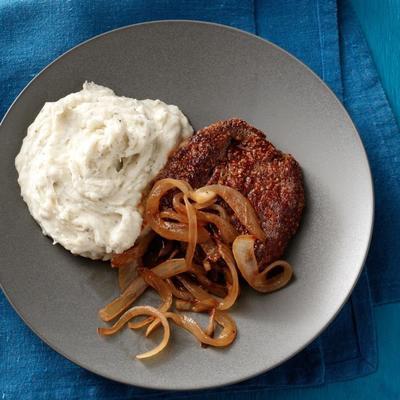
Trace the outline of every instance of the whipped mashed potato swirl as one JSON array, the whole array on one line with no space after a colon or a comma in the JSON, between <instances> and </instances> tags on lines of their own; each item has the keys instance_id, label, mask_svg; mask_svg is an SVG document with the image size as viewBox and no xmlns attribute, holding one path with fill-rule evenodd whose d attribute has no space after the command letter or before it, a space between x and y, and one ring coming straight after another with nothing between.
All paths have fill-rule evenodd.
<instances>
[{"instance_id":1,"label":"whipped mashed potato swirl","mask_svg":"<svg viewBox=\"0 0 400 400\"><path fill-rule=\"evenodd\" d=\"M169 153L184 139L192 134L193 130L188 121L178 107L166 104L159 100L139 100L115 95L111 89L91 83L85 83L81 91L67 96L55 102L46 103L34 121L29 127L21 149L15 161L22 196L35 220L39 223L44 233L73 253L94 259L108 259L112 253L120 253L133 245L142 228L142 195L150 182L166 163Z\"/></svg>"}]
</instances>

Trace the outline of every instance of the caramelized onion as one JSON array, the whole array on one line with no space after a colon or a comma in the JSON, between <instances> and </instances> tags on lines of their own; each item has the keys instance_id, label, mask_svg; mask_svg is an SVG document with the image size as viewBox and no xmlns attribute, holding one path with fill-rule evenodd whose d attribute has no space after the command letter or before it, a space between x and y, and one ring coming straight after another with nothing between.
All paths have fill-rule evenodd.
<instances>
[{"instance_id":1,"label":"caramelized onion","mask_svg":"<svg viewBox=\"0 0 400 400\"><path fill-rule=\"evenodd\" d=\"M214 310L213 313L213 318L222 328L220 335L216 338L211 337L207 332L210 328L208 327L206 332L202 330L202 329L194 319L186 315L170 312L164 314L167 319L172 319L174 323L188 331L198 339L201 343L217 347L224 347L230 345L236 337L237 332L236 325L233 319L225 312ZM146 336L149 336L161 323L156 319L147 329Z\"/></svg>"},{"instance_id":2,"label":"caramelized onion","mask_svg":"<svg viewBox=\"0 0 400 400\"><path fill-rule=\"evenodd\" d=\"M292 268L287 262L280 260L273 263L260 272L254 251L255 240L265 240L265 235L261 228L257 215L248 199L235 189L221 185L209 185L194 191L188 183L173 179L163 179L155 183L146 202L145 219L147 227L133 247L121 254L115 255L112 260L113 266L118 267L120 287L126 290L98 313L105 322L120 316L116 323L110 327L97 329L101 335L111 335L117 332L126 324L132 329L137 329L147 326L145 334L149 335L162 325L165 329L161 343L151 351L138 355L137 358L147 358L159 353L167 344L170 336L169 319L195 336L205 348L208 345L219 347L229 346L236 337L236 325L226 311L234 305L239 295L239 280L237 268L250 286L261 292L270 292L285 286L293 276ZM129 308L148 286L152 287L162 299L159 309L147 306ZM156 264L159 259L170 258L151 269L137 267L142 264L142 259L157 233L166 245L150 260L154 252L147 254L145 262ZM175 296L175 309L199 313L210 313L207 327L204 331L198 323L188 316L170 311ZM250 234L239 236L233 225L230 213L220 204L216 203L218 197L222 198ZM214 338L216 324L222 327L220 334ZM128 322L139 315L147 317L138 321ZM163 197L172 190L176 191L163 202ZM184 252L185 258L172 258ZM172 208L167 207L172 198Z\"/></svg>"},{"instance_id":3,"label":"caramelized onion","mask_svg":"<svg viewBox=\"0 0 400 400\"><path fill-rule=\"evenodd\" d=\"M204 200L200 203L197 202L193 197L195 192L191 191L189 195L191 199L195 201L194 206L197 210L203 209L206 208L211 208L214 204L216 200L216 196L213 195L212 198L205 201ZM172 203L175 210L181 213L185 212L184 205L182 202L183 198L183 193L178 193L173 197L173 201Z\"/></svg>"},{"instance_id":4,"label":"caramelized onion","mask_svg":"<svg viewBox=\"0 0 400 400\"><path fill-rule=\"evenodd\" d=\"M232 318L230 318L228 314L220 311L215 311L215 321L222 327L222 331L218 337L213 338L206 334L197 323L190 317L185 315L169 312L165 313L165 316L179 326L183 328L192 334L202 343L217 347L224 347L230 345L236 337L237 330L236 329L236 325Z\"/></svg>"},{"instance_id":5,"label":"caramelized onion","mask_svg":"<svg viewBox=\"0 0 400 400\"><path fill-rule=\"evenodd\" d=\"M162 220L158 214L152 221L152 226L155 231L161 236L165 238L170 240L174 240L184 242L188 242L189 233L188 226L183 223L176 223L168 221ZM209 237L207 230L204 227L200 226L198 228L198 241L201 242L207 241Z\"/></svg>"},{"instance_id":6,"label":"caramelized onion","mask_svg":"<svg viewBox=\"0 0 400 400\"><path fill-rule=\"evenodd\" d=\"M163 303L159 308L159 312L165 312L169 310L172 304L172 292L169 287L167 283L152 271L143 267L139 272L142 277L146 283L148 285L155 289L162 299ZM128 325L129 328L134 329L138 329L147 325L153 321L154 317L149 317L141 321L135 322L130 322Z\"/></svg>"},{"instance_id":7,"label":"caramelized onion","mask_svg":"<svg viewBox=\"0 0 400 400\"><path fill-rule=\"evenodd\" d=\"M106 322L110 321L115 318L128 308L147 288L147 284L141 276L138 276L119 297L118 297L99 311L99 315L102 320ZM160 264L152 269L153 272L163 279L168 278L187 271L187 267L184 259L171 259Z\"/></svg>"},{"instance_id":8,"label":"caramelized onion","mask_svg":"<svg viewBox=\"0 0 400 400\"><path fill-rule=\"evenodd\" d=\"M137 275L137 269L138 263L135 261L133 261L129 263L118 267L118 280L119 286L121 293L123 292L136 277Z\"/></svg>"},{"instance_id":9,"label":"caramelized onion","mask_svg":"<svg viewBox=\"0 0 400 400\"><path fill-rule=\"evenodd\" d=\"M149 358L154 356L160 352L165 348L168 343L170 335L170 329L169 324L164 314L153 307L149 306L138 306L130 309L123 314L120 318L112 327L108 327L98 328L98 333L101 335L112 335L118 332L128 321L137 316L144 315L148 315L157 318L160 322L164 328L164 334L161 342L153 349L147 352L137 355L136 358L141 359Z\"/></svg>"},{"instance_id":10,"label":"caramelized onion","mask_svg":"<svg viewBox=\"0 0 400 400\"><path fill-rule=\"evenodd\" d=\"M223 243L219 243L218 247L221 255L225 262L228 267L231 277L231 283L228 290L228 294L219 304L217 308L219 310L226 310L233 306L236 300L239 295L239 280L236 268L235 263L231 250Z\"/></svg>"},{"instance_id":11,"label":"caramelized onion","mask_svg":"<svg viewBox=\"0 0 400 400\"><path fill-rule=\"evenodd\" d=\"M260 240L265 240L265 234L261 228L255 211L249 200L238 191L227 186L217 184L213 185L205 186L195 191L196 196L190 196L193 198L201 197L202 195L209 196L211 192L221 197L230 207L234 212L236 216L244 227L252 234L256 236Z\"/></svg>"},{"instance_id":12,"label":"caramelized onion","mask_svg":"<svg viewBox=\"0 0 400 400\"><path fill-rule=\"evenodd\" d=\"M193 303L191 311L197 313L201 313L208 312L212 309L215 309L215 302L211 300L209 301L196 301Z\"/></svg>"},{"instance_id":13,"label":"caramelized onion","mask_svg":"<svg viewBox=\"0 0 400 400\"><path fill-rule=\"evenodd\" d=\"M203 301L205 302L194 300L196 301L188 301L177 299L175 303L175 306L177 310L185 311L189 311L199 313L207 312L215 308L215 303L213 300L207 301Z\"/></svg>"},{"instance_id":14,"label":"caramelized onion","mask_svg":"<svg viewBox=\"0 0 400 400\"><path fill-rule=\"evenodd\" d=\"M175 221L181 222L185 224L189 223L188 222L187 216L185 214L181 214L171 210L164 210L159 213L161 219L169 219Z\"/></svg>"},{"instance_id":15,"label":"caramelized onion","mask_svg":"<svg viewBox=\"0 0 400 400\"><path fill-rule=\"evenodd\" d=\"M221 218L222 218L228 221L230 218L225 208L218 204L210 204L212 205L208 205L207 208L217 211Z\"/></svg>"},{"instance_id":16,"label":"caramelized onion","mask_svg":"<svg viewBox=\"0 0 400 400\"><path fill-rule=\"evenodd\" d=\"M230 223L227 218L226 220L220 216L210 212L201 211L198 209L196 213L198 221L205 223L210 223L216 226L219 231L222 238L224 242L228 243L232 243L235 238L238 234L234 227ZM187 214L187 210L186 199L184 204L182 204L182 197L184 200L186 195L179 193L174 196L173 201L173 206L178 215L181 221L185 220ZM191 207L195 208L194 206Z\"/></svg>"},{"instance_id":17,"label":"caramelized onion","mask_svg":"<svg viewBox=\"0 0 400 400\"><path fill-rule=\"evenodd\" d=\"M180 213L184 213L185 210L184 205L182 202L183 198L183 193L176 193L178 194L174 195L172 203L175 210ZM204 202L200 203L199 203L193 198L193 194L194 192L193 191L189 193L190 198L195 201L194 206L197 209L209 208L211 206L215 203L216 197L214 196L210 199Z\"/></svg>"},{"instance_id":18,"label":"caramelized onion","mask_svg":"<svg viewBox=\"0 0 400 400\"><path fill-rule=\"evenodd\" d=\"M232 243L238 234L236 230L228 221L217 215L209 212L199 211L197 213L198 220L201 222L205 222L210 223L216 226L221 236L222 240L226 243Z\"/></svg>"},{"instance_id":19,"label":"caramelized onion","mask_svg":"<svg viewBox=\"0 0 400 400\"><path fill-rule=\"evenodd\" d=\"M241 235L236 238L232 247L234 256L241 274L251 287L260 292L267 293L277 290L287 285L293 274L292 267L286 261L278 260L266 267L265 271L259 272L258 264L254 252L254 248L255 240L254 236L248 235ZM279 268L282 271L278 274L268 279L268 274L272 275L272 271Z\"/></svg>"},{"instance_id":20,"label":"caramelized onion","mask_svg":"<svg viewBox=\"0 0 400 400\"><path fill-rule=\"evenodd\" d=\"M193 264L191 270L190 268L190 272L194 274L199 283L205 288L207 289L207 291L217 296L222 298L226 296L228 291L226 287L220 284L214 282L209 279L205 273L205 271L199 266L195 264Z\"/></svg>"},{"instance_id":21,"label":"caramelized onion","mask_svg":"<svg viewBox=\"0 0 400 400\"><path fill-rule=\"evenodd\" d=\"M192 205L189 201L187 195L184 195L184 199L188 221L189 230L188 237L188 243L185 258L186 264L188 269L190 269L192 264L197 242L197 220L196 211Z\"/></svg>"},{"instance_id":22,"label":"caramelized onion","mask_svg":"<svg viewBox=\"0 0 400 400\"><path fill-rule=\"evenodd\" d=\"M226 310L230 308L235 302L239 293L238 277L236 271L234 264L229 260L230 264L229 269L233 266L235 277L234 282L228 289L228 294L222 299L218 300L213 297L206 291L198 285L184 278L179 276L178 279L182 284L192 295L198 301L203 304L209 304L210 308L216 308L219 310Z\"/></svg>"},{"instance_id":23,"label":"caramelized onion","mask_svg":"<svg viewBox=\"0 0 400 400\"><path fill-rule=\"evenodd\" d=\"M131 283L121 295L108 304L103 308L99 312L99 316L103 321L107 322L119 316L123 312L131 306L138 297L147 289L147 285L141 276L137 276Z\"/></svg>"},{"instance_id":24,"label":"caramelized onion","mask_svg":"<svg viewBox=\"0 0 400 400\"><path fill-rule=\"evenodd\" d=\"M150 323L146 330L145 335L147 337L155 330L161 325L161 321L158 319L156 319Z\"/></svg>"},{"instance_id":25,"label":"caramelized onion","mask_svg":"<svg viewBox=\"0 0 400 400\"><path fill-rule=\"evenodd\" d=\"M215 196L207 201L203 201L202 203L195 202L194 207L199 210L207 208L212 208L212 207L217 199ZM192 195L193 197L193 191L191 194L192 201L193 200Z\"/></svg>"},{"instance_id":26,"label":"caramelized onion","mask_svg":"<svg viewBox=\"0 0 400 400\"><path fill-rule=\"evenodd\" d=\"M210 308L213 308L219 305L219 301L214 298L206 291L199 286L183 277L178 276L180 277L177 278L181 283L188 291L194 298L194 299L203 303L206 303L210 305Z\"/></svg>"},{"instance_id":27,"label":"caramelized onion","mask_svg":"<svg viewBox=\"0 0 400 400\"><path fill-rule=\"evenodd\" d=\"M214 335L215 330L216 326L215 317L216 309L212 309L210 313L209 314L209 319L207 327L205 331L206 335L207 335L212 338ZM205 348L209 346L208 345L203 343L201 343L201 346Z\"/></svg>"},{"instance_id":28,"label":"caramelized onion","mask_svg":"<svg viewBox=\"0 0 400 400\"><path fill-rule=\"evenodd\" d=\"M173 295L174 296L178 299L189 301L193 300L193 296L187 291L183 289L176 287L174 283L173 283L171 279L166 279L167 284L169 285Z\"/></svg>"},{"instance_id":29,"label":"caramelized onion","mask_svg":"<svg viewBox=\"0 0 400 400\"><path fill-rule=\"evenodd\" d=\"M216 309L212 309L210 313L209 320L207 327L205 332L208 336L213 337L215 329L215 319Z\"/></svg>"},{"instance_id":30,"label":"caramelized onion","mask_svg":"<svg viewBox=\"0 0 400 400\"><path fill-rule=\"evenodd\" d=\"M206 207L215 202L217 196L217 192L214 190L210 190L206 189L210 186L206 186L196 190L197 191L192 191L190 195L192 200L193 200L198 204L200 209L201 206Z\"/></svg>"},{"instance_id":31,"label":"caramelized onion","mask_svg":"<svg viewBox=\"0 0 400 400\"><path fill-rule=\"evenodd\" d=\"M283 260L277 260L266 267L257 277L255 283L259 287L264 287L267 289L263 292L270 292L275 291L284 287L289 283L292 278L293 274L293 270L291 266L287 261ZM273 271L278 272L275 275ZM271 274L271 277L267 276Z\"/></svg>"},{"instance_id":32,"label":"caramelized onion","mask_svg":"<svg viewBox=\"0 0 400 400\"><path fill-rule=\"evenodd\" d=\"M186 207L184 203L183 204L183 199L184 193L180 192L174 195L172 201L172 205L175 211L178 213L186 216Z\"/></svg>"},{"instance_id":33,"label":"caramelized onion","mask_svg":"<svg viewBox=\"0 0 400 400\"><path fill-rule=\"evenodd\" d=\"M175 188L180 189L185 194L189 194L192 190L189 184L183 181L172 179L163 179L156 182L149 195L146 204L146 220L154 231L166 239L187 242L189 241L189 229L186 223L165 221L160 215L160 202L163 196L169 191ZM204 227L199 227L198 232L198 241L201 242L208 240L209 235Z\"/></svg>"},{"instance_id":34,"label":"caramelized onion","mask_svg":"<svg viewBox=\"0 0 400 400\"><path fill-rule=\"evenodd\" d=\"M194 302L181 299L177 299L175 302L175 307L177 310L184 311L191 311L192 309L193 303Z\"/></svg>"}]
</instances>

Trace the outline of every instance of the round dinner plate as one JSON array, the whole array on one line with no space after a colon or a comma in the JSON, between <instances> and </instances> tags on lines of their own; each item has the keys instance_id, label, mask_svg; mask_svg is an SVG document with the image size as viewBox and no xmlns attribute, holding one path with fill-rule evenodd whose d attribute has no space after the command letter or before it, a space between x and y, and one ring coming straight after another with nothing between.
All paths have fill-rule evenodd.
<instances>
[{"instance_id":1,"label":"round dinner plate","mask_svg":"<svg viewBox=\"0 0 400 400\"><path fill-rule=\"evenodd\" d=\"M215 24L186 21L164 21L130 26L101 35L81 44L54 61L29 84L14 103L2 122L0 136L0 210L1 256L0 281L7 298L30 328L55 350L84 368L120 382L156 389L198 389L234 383L267 371L291 357L309 343L329 324L348 297L360 273L368 250L373 220L373 192L369 167L365 152L354 125L338 100L319 78L291 55L267 41L235 29ZM136 361L133 356L154 346L158 338L147 339L140 333L128 330L109 338L99 337L95 329L102 324L97 315L99 309L118 294L116 273L105 263L74 256L42 234L21 198L14 162L28 127L44 104L80 90L85 79L112 88L117 94L142 99L160 99L181 108L196 130L218 120L239 117L262 130L279 149L292 153L302 166L306 188L306 210L299 231L291 243L285 256L295 268L295 279L284 289L266 296L244 288L231 314L238 325L238 338L228 349L201 348L190 334L174 326L170 345L160 356L147 361ZM148 293L149 302L156 301L156 297Z\"/></svg>"}]
</instances>

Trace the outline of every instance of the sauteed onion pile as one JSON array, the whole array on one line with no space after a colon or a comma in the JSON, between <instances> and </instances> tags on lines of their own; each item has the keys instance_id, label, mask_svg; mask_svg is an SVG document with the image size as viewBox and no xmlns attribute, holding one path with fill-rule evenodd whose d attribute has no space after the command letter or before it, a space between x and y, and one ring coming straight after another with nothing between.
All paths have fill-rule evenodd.
<instances>
[{"instance_id":1,"label":"sauteed onion pile","mask_svg":"<svg viewBox=\"0 0 400 400\"><path fill-rule=\"evenodd\" d=\"M100 318L106 322L116 321L112 326L99 328L100 335L114 335L127 324L130 329L146 328L145 335L149 335L158 328L163 327L163 338L159 345L150 351L136 356L140 360L159 354L167 346L170 336L170 321L189 332L198 339L203 346L226 347L234 341L237 331L235 322L228 313L237 300L240 290L239 274L255 290L266 293L280 289L289 282L293 274L292 268L286 261L278 260L263 268L259 268L255 253L255 246L258 241L265 241L265 234L261 228L257 215L248 199L239 192L229 187L221 185L208 185L195 190L185 181L172 179L163 179L156 182L147 198L145 210L145 226L134 247L112 258L112 266L118 269L121 295L99 311ZM162 302L158 309L151 306L131 306L149 287L155 290L161 298ZM209 321L205 330L191 317L181 312L209 313ZM232 213L249 234L239 234L232 223Z\"/></svg>"}]
</instances>

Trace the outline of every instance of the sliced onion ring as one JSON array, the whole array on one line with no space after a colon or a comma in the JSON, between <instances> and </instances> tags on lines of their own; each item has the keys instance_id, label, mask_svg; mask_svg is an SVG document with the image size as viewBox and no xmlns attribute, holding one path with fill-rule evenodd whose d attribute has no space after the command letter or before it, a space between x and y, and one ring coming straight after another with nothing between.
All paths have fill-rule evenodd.
<instances>
[{"instance_id":1,"label":"sliced onion ring","mask_svg":"<svg viewBox=\"0 0 400 400\"><path fill-rule=\"evenodd\" d=\"M118 279L119 287L122 294L126 289L137 276L137 272L138 262L134 261L132 261L129 263L118 267Z\"/></svg>"},{"instance_id":2,"label":"sliced onion ring","mask_svg":"<svg viewBox=\"0 0 400 400\"><path fill-rule=\"evenodd\" d=\"M255 237L251 235L240 235L235 240L232 247L233 253L238 267L243 277L248 283L252 287L259 292L266 293L274 291L286 286L292 277L293 273L292 267L286 261L278 260L266 267L265 271L259 272L258 264L254 252ZM279 268L283 271L278 275L268 278L268 276L275 268Z\"/></svg>"},{"instance_id":3,"label":"sliced onion ring","mask_svg":"<svg viewBox=\"0 0 400 400\"><path fill-rule=\"evenodd\" d=\"M161 323L159 319L155 319L155 320L151 322L149 326L148 326L146 330L145 335L147 337L161 325Z\"/></svg>"},{"instance_id":4,"label":"sliced onion ring","mask_svg":"<svg viewBox=\"0 0 400 400\"><path fill-rule=\"evenodd\" d=\"M220 216L210 212L202 211L197 207L197 211L196 213L198 221L204 223L211 223L217 227L224 242L228 243L232 243L235 238L238 234L235 228L231 224L228 219L225 219ZM184 205L181 200L188 196L181 193L179 193L174 196L173 201L173 206L177 214L175 217L176 220L180 220L181 222L187 220L187 204L186 206L187 199ZM173 218L174 214L165 213L160 214L164 216L171 215ZM191 207L196 208L197 203L196 203ZM193 192L189 194L192 198ZM211 205L217 206L213 204Z\"/></svg>"},{"instance_id":5,"label":"sliced onion ring","mask_svg":"<svg viewBox=\"0 0 400 400\"><path fill-rule=\"evenodd\" d=\"M202 343L217 347L224 347L230 345L236 337L237 330L236 325L232 318L225 312L217 311L215 313L215 321L223 328L219 336L215 338L213 338L206 334L197 323L191 318L185 315L169 312L164 315L169 319L172 319L174 323L183 328L192 334Z\"/></svg>"},{"instance_id":6,"label":"sliced onion ring","mask_svg":"<svg viewBox=\"0 0 400 400\"><path fill-rule=\"evenodd\" d=\"M131 319L137 316L144 315L148 315L157 318L160 322L164 328L164 334L161 342L153 349L147 352L135 356L138 359L144 359L152 357L156 355L162 351L167 345L170 337L170 327L167 319L163 313L153 307L149 306L136 306L138 307L133 307L124 313L116 323L112 327L108 327L98 328L98 333L105 336L112 335L116 333Z\"/></svg>"},{"instance_id":7,"label":"sliced onion ring","mask_svg":"<svg viewBox=\"0 0 400 400\"><path fill-rule=\"evenodd\" d=\"M186 194L185 193L184 199L188 221L189 232L188 235L188 243L185 258L186 264L188 269L190 269L192 264L193 259L196 248L198 234L197 227L197 219L196 210L190 202Z\"/></svg>"},{"instance_id":8,"label":"sliced onion ring","mask_svg":"<svg viewBox=\"0 0 400 400\"><path fill-rule=\"evenodd\" d=\"M202 190L191 191L190 195L191 199L201 206L201 205L204 207L214 203L213 202L216 200L217 195L216 191L210 190L205 189L205 187L201 187Z\"/></svg>"},{"instance_id":9,"label":"sliced onion ring","mask_svg":"<svg viewBox=\"0 0 400 400\"><path fill-rule=\"evenodd\" d=\"M238 234L235 228L228 221L221 217L215 214L209 212L201 211L197 211L198 220L201 222L211 223L217 227L222 239L226 243L232 243Z\"/></svg>"},{"instance_id":10,"label":"sliced onion ring","mask_svg":"<svg viewBox=\"0 0 400 400\"><path fill-rule=\"evenodd\" d=\"M208 292L217 296L218 297L223 298L227 295L228 289L224 285L211 281L207 276L205 272L202 267L198 266L197 264L193 264L191 270L190 268L190 272L194 274L199 283L205 288L206 288Z\"/></svg>"},{"instance_id":11,"label":"sliced onion ring","mask_svg":"<svg viewBox=\"0 0 400 400\"><path fill-rule=\"evenodd\" d=\"M195 202L194 205L195 209L211 208L214 204L217 198L216 198L215 194L212 194L212 196L205 198L199 197L201 198L196 198L195 193L197 192L192 191L190 194L190 198ZM183 193L178 193L174 196L173 201L173 206L176 211L180 211L181 212L183 210L182 205ZM200 202L197 201L200 200Z\"/></svg>"},{"instance_id":12,"label":"sliced onion ring","mask_svg":"<svg viewBox=\"0 0 400 400\"><path fill-rule=\"evenodd\" d=\"M177 310L184 311L189 311L198 313L211 312L209 311L215 309L215 303L213 302L190 301L188 301L177 299L175 303L175 307Z\"/></svg>"},{"instance_id":13,"label":"sliced onion ring","mask_svg":"<svg viewBox=\"0 0 400 400\"><path fill-rule=\"evenodd\" d=\"M147 284L141 276L138 276L121 295L114 300L99 311L99 315L102 320L106 322L110 321L115 318L128 308L147 288ZM153 272L163 279L169 278L181 273L188 271L185 260L182 258L178 259L171 259L164 262L153 268L152 269Z\"/></svg>"},{"instance_id":14,"label":"sliced onion ring","mask_svg":"<svg viewBox=\"0 0 400 400\"><path fill-rule=\"evenodd\" d=\"M195 199L205 194L210 195L210 193L214 193L222 198L230 207L234 212L236 216L244 227L252 234L256 236L260 240L264 241L266 237L264 232L260 226L259 221L254 209L249 200L238 191L227 186L217 184L213 185L205 186L196 190L190 197Z\"/></svg>"},{"instance_id":15,"label":"sliced onion ring","mask_svg":"<svg viewBox=\"0 0 400 400\"><path fill-rule=\"evenodd\" d=\"M164 281L169 285L173 295L174 296L178 299L189 301L193 301L193 297L187 290L176 287L176 286L173 281L169 278Z\"/></svg>"},{"instance_id":16,"label":"sliced onion ring","mask_svg":"<svg viewBox=\"0 0 400 400\"><path fill-rule=\"evenodd\" d=\"M218 204L212 204L208 206L207 207L207 208L217 211L221 218L224 218L225 220L229 220L230 218L225 208Z\"/></svg>"},{"instance_id":17,"label":"sliced onion ring","mask_svg":"<svg viewBox=\"0 0 400 400\"><path fill-rule=\"evenodd\" d=\"M182 277L177 277L180 281L185 287L198 301L203 302L209 302L212 300L217 304L216 307L219 310L226 310L232 307L236 300L239 294L239 282L234 260L232 255L228 247L221 243L219 246L221 253L221 255L226 263L231 274L232 279L232 283L228 289L228 294L223 298L218 300L213 297L206 291L199 286L193 283Z\"/></svg>"},{"instance_id":18,"label":"sliced onion ring","mask_svg":"<svg viewBox=\"0 0 400 400\"><path fill-rule=\"evenodd\" d=\"M218 243L218 246L220 253L226 264L230 273L231 279L231 283L229 287L227 296L222 300L217 308L219 310L226 310L230 308L234 305L236 301L240 291L239 284L239 280L234 258L231 251L229 247L222 243Z\"/></svg>"},{"instance_id":19,"label":"sliced onion ring","mask_svg":"<svg viewBox=\"0 0 400 400\"><path fill-rule=\"evenodd\" d=\"M219 301L214 298L207 292L199 286L183 277L180 276L176 278L181 282L181 283L195 299L196 300L200 302L210 304L210 308L213 308L218 306L219 305Z\"/></svg>"},{"instance_id":20,"label":"sliced onion ring","mask_svg":"<svg viewBox=\"0 0 400 400\"><path fill-rule=\"evenodd\" d=\"M143 268L138 271L147 284L157 291L163 301L162 305L158 308L160 312L165 312L169 310L172 305L173 295L172 297L172 292L168 284L156 274L152 270L145 268ZM138 329L143 327L147 325L153 321L154 317L149 317L141 321L135 322L129 322L127 326L131 329Z\"/></svg>"},{"instance_id":21,"label":"sliced onion ring","mask_svg":"<svg viewBox=\"0 0 400 400\"><path fill-rule=\"evenodd\" d=\"M182 222L180 223L186 224L188 223L187 216L184 214L177 213L176 211L168 210L164 210L159 213L161 219L169 219L175 221Z\"/></svg>"},{"instance_id":22,"label":"sliced onion ring","mask_svg":"<svg viewBox=\"0 0 400 400\"><path fill-rule=\"evenodd\" d=\"M205 332L208 336L212 337L214 335L215 327L215 319L216 309L212 309L209 316L209 321Z\"/></svg>"},{"instance_id":23,"label":"sliced onion ring","mask_svg":"<svg viewBox=\"0 0 400 400\"><path fill-rule=\"evenodd\" d=\"M156 182L149 195L146 202L146 209L145 213L147 222L148 222L153 230L161 236L167 239L188 242L189 238L189 229L187 225L179 222L172 222L163 220L160 215L160 202L163 196L169 191L175 188L180 189L183 193L188 195L192 190L189 184L183 181L172 179L163 179ZM207 230L203 227L199 227L198 232L198 241L201 242L208 240L209 236Z\"/></svg>"},{"instance_id":24,"label":"sliced onion ring","mask_svg":"<svg viewBox=\"0 0 400 400\"><path fill-rule=\"evenodd\" d=\"M175 303L175 307L177 310L184 311L192 311L193 301L184 300L180 299L176 299Z\"/></svg>"},{"instance_id":25,"label":"sliced onion ring","mask_svg":"<svg viewBox=\"0 0 400 400\"><path fill-rule=\"evenodd\" d=\"M215 330L216 326L215 317L216 309L212 309L209 314L209 320L205 332L209 337L213 337L214 335ZM205 348L209 346L208 345L203 343L201 343L201 346Z\"/></svg>"},{"instance_id":26,"label":"sliced onion ring","mask_svg":"<svg viewBox=\"0 0 400 400\"><path fill-rule=\"evenodd\" d=\"M212 337L202 330L202 329L194 319L186 315L172 312L168 312L164 314L168 319L172 319L174 323L188 331L198 339L201 343L217 347L224 347L230 345L236 337L237 331L236 325L233 319L225 312L214 310L214 319L223 329L217 338ZM146 335L148 336L160 326L160 321L156 320L147 328Z\"/></svg>"}]
</instances>

